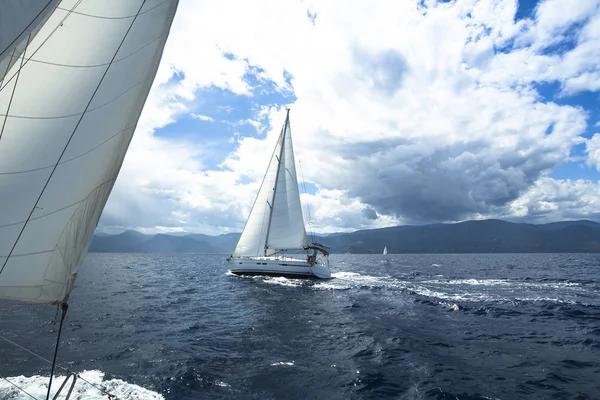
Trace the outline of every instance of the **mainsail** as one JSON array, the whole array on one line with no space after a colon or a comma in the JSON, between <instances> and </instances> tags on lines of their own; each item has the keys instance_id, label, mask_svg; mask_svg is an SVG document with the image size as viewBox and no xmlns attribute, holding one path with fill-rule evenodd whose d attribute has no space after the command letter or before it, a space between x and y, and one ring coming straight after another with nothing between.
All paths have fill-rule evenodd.
<instances>
[{"instance_id":1,"label":"mainsail","mask_svg":"<svg viewBox=\"0 0 600 400\"><path fill-rule=\"evenodd\" d=\"M62 0L41 26L30 30L18 60L8 69L0 88L0 298L56 304L65 303L73 286L79 265L85 255L95 228L116 179L155 75L179 0ZM51 8L53 2L36 1Z\"/></svg>"},{"instance_id":2,"label":"mainsail","mask_svg":"<svg viewBox=\"0 0 600 400\"><path fill-rule=\"evenodd\" d=\"M232 256L268 256L283 250L295 250L305 248L308 244L303 217L298 186L288 110L285 123L276 145L265 175L249 217L234 252Z\"/></svg>"}]
</instances>

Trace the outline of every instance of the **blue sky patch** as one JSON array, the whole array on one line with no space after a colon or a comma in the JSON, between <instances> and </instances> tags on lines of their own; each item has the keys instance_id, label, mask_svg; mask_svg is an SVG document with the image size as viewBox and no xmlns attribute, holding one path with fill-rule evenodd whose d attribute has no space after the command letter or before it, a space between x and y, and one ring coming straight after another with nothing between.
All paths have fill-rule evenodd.
<instances>
[{"instance_id":1,"label":"blue sky patch","mask_svg":"<svg viewBox=\"0 0 600 400\"><path fill-rule=\"evenodd\" d=\"M184 138L201 144L205 152L202 157L205 169L220 170L219 166L230 153L234 151L237 145L237 140L231 140L238 137L264 137L266 130L270 128L268 118L259 118L260 107L267 107L293 103L296 99L295 95L288 90L282 90L272 81L264 78L264 69L250 65L243 78L251 88L250 96L236 94L229 90L213 86L200 89L195 92L196 99L189 107L189 112L179 117L176 122L154 131L157 137L170 138ZM170 80L168 84L175 84L184 78L184 74L177 71ZM284 71L284 79L291 86L292 75ZM223 53L224 58L236 59L236 55L229 53Z\"/></svg>"},{"instance_id":2,"label":"blue sky patch","mask_svg":"<svg viewBox=\"0 0 600 400\"><path fill-rule=\"evenodd\" d=\"M516 21L529 18L534 18L535 9L540 2L540 0L518 0L518 6L515 18Z\"/></svg>"}]
</instances>

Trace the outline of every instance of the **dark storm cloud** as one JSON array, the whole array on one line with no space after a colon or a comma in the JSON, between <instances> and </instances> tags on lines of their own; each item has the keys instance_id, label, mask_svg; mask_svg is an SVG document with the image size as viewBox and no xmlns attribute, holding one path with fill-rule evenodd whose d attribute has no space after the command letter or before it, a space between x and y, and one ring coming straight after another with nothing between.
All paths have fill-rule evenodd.
<instances>
[{"instance_id":1,"label":"dark storm cloud","mask_svg":"<svg viewBox=\"0 0 600 400\"><path fill-rule=\"evenodd\" d=\"M353 171L351 175L344 178L350 196L357 197L380 213L396 215L411 223L419 223L465 219L477 213L488 213L504 206L517 198L535 182L542 172L554 166L558 159L555 153L547 152L542 148L523 148L519 151L500 151L488 141L480 141L435 148L419 143L410 144L406 140L389 144L383 142L355 143L340 151Z\"/></svg>"}]
</instances>

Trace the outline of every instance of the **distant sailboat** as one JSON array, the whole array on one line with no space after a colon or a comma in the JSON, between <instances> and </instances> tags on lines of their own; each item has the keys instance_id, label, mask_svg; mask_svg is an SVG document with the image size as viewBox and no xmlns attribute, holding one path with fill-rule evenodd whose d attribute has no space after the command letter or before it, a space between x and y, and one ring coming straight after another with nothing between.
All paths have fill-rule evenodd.
<instances>
[{"instance_id":1,"label":"distant sailboat","mask_svg":"<svg viewBox=\"0 0 600 400\"><path fill-rule=\"evenodd\" d=\"M285 122L277 142L264 178L241 236L233 253L227 260L230 266L230 272L240 275L261 275L303 277L314 277L326 279L331 277L328 258L329 254L328 247L317 243L309 245L304 223L298 187L288 111ZM296 255L288 255L288 251L305 251L306 255L302 259Z\"/></svg>"},{"instance_id":2,"label":"distant sailboat","mask_svg":"<svg viewBox=\"0 0 600 400\"><path fill-rule=\"evenodd\" d=\"M94 231L116 179L156 73L178 4L178 0L21 0L0 1L0 299L62 306L61 328L79 267L86 253Z\"/></svg>"},{"instance_id":3,"label":"distant sailboat","mask_svg":"<svg viewBox=\"0 0 600 400\"><path fill-rule=\"evenodd\" d=\"M384 246L383 252L383 256L384 255L388 254L387 246Z\"/></svg>"}]
</instances>

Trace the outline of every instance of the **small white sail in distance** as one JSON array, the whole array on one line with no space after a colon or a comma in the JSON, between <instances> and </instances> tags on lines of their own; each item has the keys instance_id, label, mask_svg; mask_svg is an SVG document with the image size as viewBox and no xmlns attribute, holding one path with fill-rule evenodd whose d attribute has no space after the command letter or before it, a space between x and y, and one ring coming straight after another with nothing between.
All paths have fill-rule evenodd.
<instances>
[{"instance_id":1,"label":"small white sail in distance","mask_svg":"<svg viewBox=\"0 0 600 400\"><path fill-rule=\"evenodd\" d=\"M297 250L306 248L308 244L298 186L289 116L289 109L285 122L270 160L268 168L243 231L233 254L234 257L246 257L269 256L281 250Z\"/></svg>"},{"instance_id":2,"label":"small white sail in distance","mask_svg":"<svg viewBox=\"0 0 600 400\"><path fill-rule=\"evenodd\" d=\"M387 246L384 246L383 252L383 256L384 255L388 254Z\"/></svg>"},{"instance_id":3,"label":"small white sail in distance","mask_svg":"<svg viewBox=\"0 0 600 400\"><path fill-rule=\"evenodd\" d=\"M78 268L87 250L94 230L116 179L155 75L179 0L63 0L34 32L19 59L10 66L0 87L0 170L0 298L55 304L66 302L74 283Z\"/></svg>"}]
</instances>

